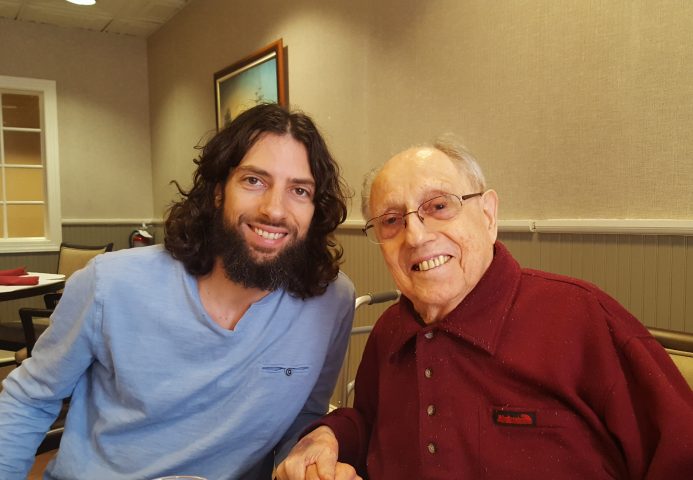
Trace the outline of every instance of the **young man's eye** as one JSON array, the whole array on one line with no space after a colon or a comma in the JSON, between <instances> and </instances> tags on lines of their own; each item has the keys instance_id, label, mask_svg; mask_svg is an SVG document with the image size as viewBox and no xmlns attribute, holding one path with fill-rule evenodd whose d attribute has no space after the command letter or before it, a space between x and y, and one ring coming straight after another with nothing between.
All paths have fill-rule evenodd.
<instances>
[{"instance_id":1,"label":"young man's eye","mask_svg":"<svg viewBox=\"0 0 693 480\"><path fill-rule=\"evenodd\" d=\"M262 183L260 179L256 177L246 177L244 180L247 184L252 185L259 185Z\"/></svg>"},{"instance_id":2,"label":"young man's eye","mask_svg":"<svg viewBox=\"0 0 693 480\"><path fill-rule=\"evenodd\" d=\"M308 190L301 187L297 187L296 189L295 187L295 193L300 196L305 197L309 197L311 196L311 192Z\"/></svg>"}]
</instances>

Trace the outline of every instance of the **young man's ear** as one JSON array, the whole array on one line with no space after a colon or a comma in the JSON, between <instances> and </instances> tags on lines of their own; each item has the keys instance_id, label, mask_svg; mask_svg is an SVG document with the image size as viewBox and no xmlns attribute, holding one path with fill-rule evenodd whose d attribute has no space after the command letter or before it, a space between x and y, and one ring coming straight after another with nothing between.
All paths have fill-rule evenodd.
<instances>
[{"instance_id":1,"label":"young man's ear","mask_svg":"<svg viewBox=\"0 0 693 480\"><path fill-rule=\"evenodd\" d=\"M221 184L217 184L214 191L214 202L215 208L220 208L222 204L223 195L222 192L222 188Z\"/></svg>"}]
</instances>

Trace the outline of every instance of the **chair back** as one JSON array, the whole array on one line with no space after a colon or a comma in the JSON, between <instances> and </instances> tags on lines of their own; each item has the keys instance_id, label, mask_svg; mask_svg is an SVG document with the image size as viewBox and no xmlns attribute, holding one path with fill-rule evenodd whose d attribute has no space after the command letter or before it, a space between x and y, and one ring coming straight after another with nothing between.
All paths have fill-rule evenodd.
<instances>
[{"instance_id":1,"label":"chair back","mask_svg":"<svg viewBox=\"0 0 693 480\"><path fill-rule=\"evenodd\" d=\"M655 338L665 349L692 389L693 387L693 334L684 332L653 328L649 328L650 332Z\"/></svg>"},{"instance_id":2,"label":"chair back","mask_svg":"<svg viewBox=\"0 0 693 480\"><path fill-rule=\"evenodd\" d=\"M113 242L102 246L90 246L62 243L60 247L60 251L59 255L57 273L64 274L66 279L70 277L74 272L84 267L90 259L101 253L109 252L113 250Z\"/></svg>"},{"instance_id":3,"label":"chair back","mask_svg":"<svg viewBox=\"0 0 693 480\"><path fill-rule=\"evenodd\" d=\"M37 326L34 322L37 318L45 319L49 318L54 311L49 309L31 308L26 307L19 309L19 314L21 321L25 339L26 347L26 352L19 353L22 351L16 352L21 355L26 355L26 357L30 357L34 345L38 337L47 328L47 323L43 322L38 326L39 332L37 336ZM17 357L17 363L20 363L25 358Z\"/></svg>"}]
</instances>

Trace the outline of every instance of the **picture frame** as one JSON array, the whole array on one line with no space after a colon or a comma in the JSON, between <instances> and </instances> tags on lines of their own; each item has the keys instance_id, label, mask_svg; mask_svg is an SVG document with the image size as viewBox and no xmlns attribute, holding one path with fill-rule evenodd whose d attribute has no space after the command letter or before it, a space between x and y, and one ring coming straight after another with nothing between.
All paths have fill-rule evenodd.
<instances>
[{"instance_id":1,"label":"picture frame","mask_svg":"<svg viewBox=\"0 0 693 480\"><path fill-rule=\"evenodd\" d=\"M216 104L216 118L217 130L221 130L242 112L260 103L277 103L285 107L287 101L286 96L283 41L281 38L264 47L214 74L214 85Z\"/></svg>"}]
</instances>

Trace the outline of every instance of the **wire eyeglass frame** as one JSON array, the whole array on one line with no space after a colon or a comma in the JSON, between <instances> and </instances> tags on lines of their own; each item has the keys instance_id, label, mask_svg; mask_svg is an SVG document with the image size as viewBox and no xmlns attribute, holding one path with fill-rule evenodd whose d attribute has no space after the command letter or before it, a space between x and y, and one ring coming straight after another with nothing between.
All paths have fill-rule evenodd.
<instances>
[{"instance_id":1,"label":"wire eyeglass frame","mask_svg":"<svg viewBox=\"0 0 693 480\"><path fill-rule=\"evenodd\" d=\"M421 203L417 209L402 214L391 212L372 218L366 222L363 232L372 243L382 244L389 240L394 238L407 227L407 216L415 214L424 225L426 219L442 222L455 218L461 210L465 200L483 195L484 191L459 196L452 193L438 195Z\"/></svg>"}]
</instances>

